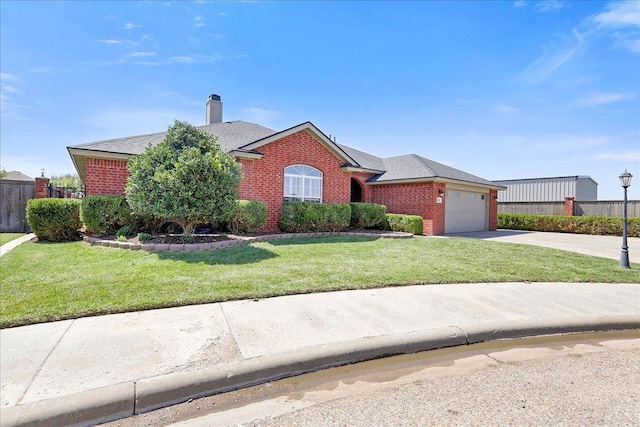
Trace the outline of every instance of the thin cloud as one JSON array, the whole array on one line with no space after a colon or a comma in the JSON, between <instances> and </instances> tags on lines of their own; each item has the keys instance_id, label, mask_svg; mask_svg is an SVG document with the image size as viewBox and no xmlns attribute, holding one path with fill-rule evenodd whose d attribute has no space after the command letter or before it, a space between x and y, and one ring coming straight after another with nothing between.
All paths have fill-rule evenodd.
<instances>
[{"instance_id":1,"label":"thin cloud","mask_svg":"<svg viewBox=\"0 0 640 427\"><path fill-rule=\"evenodd\" d=\"M545 1L539 2L534 5L533 10L537 12L544 13L555 11L567 7L566 3L556 0L549 0Z\"/></svg>"},{"instance_id":2,"label":"thin cloud","mask_svg":"<svg viewBox=\"0 0 640 427\"><path fill-rule=\"evenodd\" d=\"M156 52L150 52L152 51L147 52L143 52L137 51L136 52L132 52L126 55L126 57L132 58L141 57L150 57L156 55Z\"/></svg>"},{"instance_id":3,"label":"thin cloud","mask_svg":"<svg viewBox=\"0 0 640 427\"><path fill-rule=\"evenodd\" d=\"M607 5L600 13L585 21L584 25L593 29L612 38L616 47L622 48L635 53L640 53L640 1L624 1L622 2L613 2Z\"/></svg>"},{"instance_id":4,"label":"thin cloud","mask_svg":"<svg viewBox=\"0 0 640 427\"><path fill-rule=\"evenodd\" d=\"M625 1L621 2L611 3L605 8L606 10L595 16L594 20L600 27L613 28L618 28L630 26L640 27L640 2L636 1Z\"/></svg>"},{"instance_id":5,"label":"thin cloud","mask_svg":"<svg viewBox=\"0 0 640 427\"><path fill-rule=\"evenodd\" d=\"M520 111L521 110L516 107L504 104L499 104L494 106L494 111L505 114L512 114L520 112Z\"/></svg>"},{"instance_id":6,"label":"thin cloud","mask_svg":"<svg viewBox=\"0 0 640 427\"><path fill-rule=\"evenodd\" d=\"M515 80L523 83L532 84L542 82L551 75L559 68L569 61L583 53L584 49L585 35L574 29L572 33L572 37L560 41L552 46L544 48L543 54L526 68Z\"/></svg>"},{"instance_id":7,"label":"thin cloud","mask_svg":"<svg viewBox=\"0 0 640 427\"><path fill-rule=\"evenodd\" d=\"M5 73L0 73L0 81L16 82L20 82L23 80L16 76L11 74Z\"/></svg>"},{"instance_id":8,"label":"thin cloud","mask_svg":"<svg viewBox=\"0 0 640 427\"><path fill-rule=\"evenodd\" d=\"M127 30L133 29L136 28L140 28L141 26L142 25L137 25L129 22L125 24L124 29Z\"/></svg>"},{"instance_id":9,"label":"thin cloud","mask_svg":"<svg viewBox=\"0 0 640 427\"><path fill-rule=\"evenodd\" d=\"M5 92L18 94L22 94L22 92L18 89L13 86L3 84L1 87L2 91Z\"/></svg>"},{"instance_id":10,"label":"thin cloud","mask_svg":"<svg viewBox=\"0 0 640 427\"><path fill-rule=\"evenodd\" d=\"M276 110L271 110L255 107L248 107L243 109L243 114L249 121L261 123L266 123L272 120L279 118L282 114Z\"/></svg>"},{"instance_id":11,"label":"thin cloud","mask_svg":"<svg viewBox=\"0 0 640 427\"><path fill-rule=\"evenodd\" d=\"M48 65L46 66L31 68L29 70L30 72L35 73L48 73L54 71L54 67Z\"/></svg>"},{"instance_id":12,"label":"thin cloud","mask_svg":"<svg viewBox=\"0 0 640 427\"><path fill-rule=\"evenodd\" d=\"M224 12L220 12L215 15L219 16L228 16L228 13Z\"/></svg>"},{"instance_id":13,"label":"thin cloud","mask_svg":"<svg viewBox=\"0 0 640 427\"><path fill-rule=\"evenodd\" d=\"M118 45L123 43L122 41L113 39L104 39L100 40L97 40L98 42L109 45Z\"/></svg>"},{"instance_id":14,"label":"thin cloud","mask_svg":"<svg viewBox=\"0 0 640 427\"><path fill-rule=\"evenodd\" d=\"M575 105L579 106L590 107L594 107L598 106L611 104L634 98L631 95L627 94L609 92L609 93L596 92L592 92L587 96L582 98L575 101Z\"/></svg>"},{"instance_id":15,"label":"thin cloud","mask_svg":"<svg viewBox=\"0 0 640 427\"><path fill-rule=\"evenodd\" d=\"M519 8L524 7L527 5L526 1L522 0L516 0L513 5L515 8Z\"/></svg>"},{"instance_id":16,"label":"thin cloud","mask_svg":"<svg viewBox=\"0 0 640 427\"><path fill-rule=\"evenodd\" d=\"M199 27L203 27L207 25L204 21L204 18L201 16L196 16L194 19L194 27L198 28Z\"/></svg>"},{"instance_id":17,"label":"thin cloud","mask_svg":"<svg viewBox=\"0 0 640 427\"><path fill-rule=\"evenodd\" d=\"M625 162L631 163L632 162L636 162L640 161L640 150L636 151L618 152L605 152L596 154L594 158L597 160L609 160Z\"/></svg>"}]
</instances>

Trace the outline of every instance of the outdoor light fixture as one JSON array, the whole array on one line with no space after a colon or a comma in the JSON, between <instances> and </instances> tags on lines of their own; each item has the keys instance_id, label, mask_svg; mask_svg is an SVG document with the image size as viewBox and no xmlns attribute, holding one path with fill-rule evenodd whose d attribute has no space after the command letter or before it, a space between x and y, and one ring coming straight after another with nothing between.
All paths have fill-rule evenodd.
<instances>
[{"instance_id":1,"label":"outdoor light fixture","mask_svg":"<svg viewBox=\"0 0 640 427\"><path fill-rule=\"evenodd\" d=\"M620 268L630 268L629 259L627 240L627 189L630 185L631 180L633 176L625 169L624 173L622 173L619 177L622 186L624 190L623 215L623 236L622 249L620 259Z\"/></svg>"},{"instance_id":2,"label":"outdoor light fixture","mask_svg":"<svg viewBox=\"0 0 640 427\"><path fill-rule=\"evenodd\" d=\"M438 189L438 193L439 195L443 195L444 194L444 190L440 189Z\"/></svg>"}]
</instances>

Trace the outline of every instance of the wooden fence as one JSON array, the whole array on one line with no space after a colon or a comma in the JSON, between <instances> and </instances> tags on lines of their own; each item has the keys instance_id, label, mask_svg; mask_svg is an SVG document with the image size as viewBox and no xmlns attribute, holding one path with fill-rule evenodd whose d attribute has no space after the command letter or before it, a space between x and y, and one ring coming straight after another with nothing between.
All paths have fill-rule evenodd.
<instances>
[{"instance_id":1,"label":"wooden fence","mask_svg":"<svg viewBox=\"0 0 640 427\"><path fill-rule=\"evenodd\" d=\"M574 204L574 215L579 216L594 216L617 217L623 217L623 201L587 201L583 202L577 201ZM640 217L640 200L633 200L627 202L627 217Z\"/></svg>"},{"instance_id":2,"label":"wooden fence","mask_svg":"<svg viewBox=\"0 0 640 427\"><path fill-rule=\"evenodd\" d=\"M498 202L498 213L549 215L565 215L565 202ZM619 217L623 217L623 201L574 201L574 216L592 216ZM640 217L640 200L630 200L627 205L627 213L628 217Z\"/></svg>"},{"instance_id":3,"label":"wooden fence","mask_svg":"<svg viewBox=\"0 0 640 427\"><path fill-rule=\"evenodd\" d=\"M0 180L0 232L30 232L26 217L26 213L27 201L35 197L35 182L16 181L8 180Z\"/></svg>"},{"instance_id":4,"label":"wooden fence","mask_svg":"<svg viewBox=\"0 0 640 427\"><path fill-rule=\"evenodd\" d=\"M498 202L498 213L522 214L545 215L565 215L565 202Z\"/></svg>"}]
</instances>

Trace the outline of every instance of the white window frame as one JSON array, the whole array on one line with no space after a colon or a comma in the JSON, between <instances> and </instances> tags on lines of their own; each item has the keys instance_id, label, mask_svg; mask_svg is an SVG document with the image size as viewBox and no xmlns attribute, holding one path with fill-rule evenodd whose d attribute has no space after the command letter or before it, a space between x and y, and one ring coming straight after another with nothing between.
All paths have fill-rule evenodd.
<instances>
[{"instance_id":1,"label":"white window frame","mask_svg":"<svg viewBox=\"0 0 640 427\"><path fill-rule=\"evenodd\" d=\"M323 175L321 171L313 167L302 164L294 164L284 168L284 197L285 201L309 201L322 203L323 183ZM301 194L294 194L292 182L293 179L299 179L299 187ZM319 196L316 195L318 188L317 183L319 183Z\"/></svg>"}]
</instances>

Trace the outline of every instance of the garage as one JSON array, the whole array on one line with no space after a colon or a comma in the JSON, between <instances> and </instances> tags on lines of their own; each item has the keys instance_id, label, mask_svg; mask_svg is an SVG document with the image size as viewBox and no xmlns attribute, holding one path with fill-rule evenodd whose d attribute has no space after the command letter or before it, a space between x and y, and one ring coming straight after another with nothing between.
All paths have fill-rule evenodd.
<instances>
[{"instance_id":1,"label":"garage","mask_svg":"<svg viewBox=\"0 0 640 427\"><path fill-rule=\"evenodd\" d=\"M446 190L445 213L445 233L456 233L488 230L489 226L487 213L488 209L489 193L484 193L456 190Z\"/></svg>"}]
</instances>

